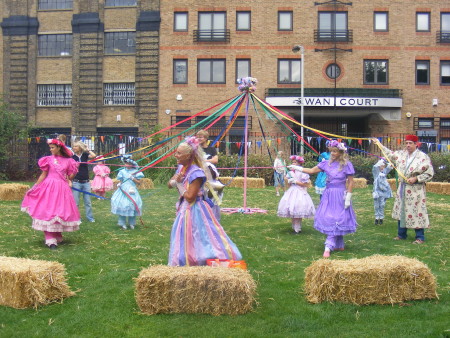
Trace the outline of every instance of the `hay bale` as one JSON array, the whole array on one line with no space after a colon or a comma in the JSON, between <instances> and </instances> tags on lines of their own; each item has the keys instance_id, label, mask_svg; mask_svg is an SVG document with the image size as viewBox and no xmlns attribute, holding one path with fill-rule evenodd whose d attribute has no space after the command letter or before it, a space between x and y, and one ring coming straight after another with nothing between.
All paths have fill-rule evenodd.
<instances>
[{"instance_id":1,"label":"hay bale","mask_svg":"<svg viewBox=\"0 0 450 338\"><path fill-rule=\"evenodd\" d=\"M340 302L360 305L371 304L392 304L412 300L438 298L436 291L436 282L435 278L427 266L418 260L401 256L390 256L374 255L363 259L335 260L322 259L315 262L305 269L305 288L307 300L312 303L329 302Z\"/></svg>"},{"instance_id":2,"label":"hay bale","mask_svg":"<svg viewBox=\"0 0 450 338\"><path fill-rule=\"evenodd\" d=\"M443 192L443 184L440 182L427 182L426 185L426 190L429 192L440 194L444 193Z\"/></svg>"},{"instance_id":3,"label":"hay bale","mask_svg":"<svg viewBox=\"0 0 450 338\"><path fill-rule=\"evenodd\" d=\"M231 183L227 186L232 187L244 188L244 178L242 177L233 177L235 178L229 177L222 177L221 175L220 179L225 185L231 181ZM247 188L265 188L265 182L263 178L247 178Z\"/></svg>"},{"instance_id":4,"label":"hay bale","mask_svg":"<svg viewBox=\"0 0 450 338\"><path fill-rule=\"evenodd\" d=\"M54 302L62 301L66 297L73 296L75 293L71 291L66 283L66 272L63 264L57 262L0 256L0 305L9 306L18 309L33 307L36 308L40 305L45 305Z\"/></svg>"},{"instance_id":5,"label":"hay bale","mask_svg":"<svg viewBox=\"0 0 450 338\"><path fill-rule=\"evenodd\" d=\"M8 183L6 184L0 184L0 200L9 201L17 200L21 200L24 198L25 194L30 188L28 185L13 183Z\"/></svg>"},{"instance_id":6,"label":"hay bale","mask_svg":"<svg viewBox=\"0 0 450 338\"><path fill-rule=\"evenodd\" d=\"M154 189L154 184L152 180L148 178L143 178L139 180L141 182L138 186L137 184L138 189Z\"/></svg>"},{"instance_id":7,"label":"hay bale","mask_svg":"<svg viewBox=\"0 0 450 338\"><path fill-rule=\"evenodd\" d=\"M392 191L396 191L397 190L397 186L396 179L394 178L390 178L392 179L387 179L387 181L389 184Z\"/></svg>"},{"instance_id":8,"label":"hay bale","mask_svg":"<svg viewBox=\"0 0 450 338\"><path fill-rule=\"evenodd\" d=\"M448 183L444 182L443 184L442 182L442 194L449 195L450 195L450 183Z\"/></svg>"},{"instance_id":9,"label":"hay bale","mask_svg":"<svg viewBox=\"0 0 450 338\"><path fill-rule=\"evenodd\" d=\"M146 314L169 313L205 313L215 315L227 314L232 315L243 314L252 310L256 288L256 284L249 272L241 269L231 268L202 266L190 267L175 267L158 265L142 270L136 280L135 295L137 303L142 312Z\"/></svg>"},{"instance_id":10,"label":"hay bale","mask_svg":"<svg viewBox=\"0 0 450 338\"><path fill-rule=\"evenodd\" d=\"M353 188L367 188L367 179L363 178L354 178L353 181Z\"/></svg>"}]
</instances>

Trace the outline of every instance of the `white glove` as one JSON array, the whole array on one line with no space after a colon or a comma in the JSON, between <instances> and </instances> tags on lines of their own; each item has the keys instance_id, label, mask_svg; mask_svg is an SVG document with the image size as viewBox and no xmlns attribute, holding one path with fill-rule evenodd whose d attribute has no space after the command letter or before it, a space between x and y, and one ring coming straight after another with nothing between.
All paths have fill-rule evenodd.
<instances>
[{"instance_id":1,"label":"white glove","mask_svg":"<svg viewBox=\"0 0 450 338\"><path fill-rule=\"evenodd\" d=\"M176 180L172 179L169 181L169 185L174 188L174 186L175 188L177 184Z\"/></svg>"},{"instance_id":2,"label":"white glove","mask_svg":"<svg viewBox=\"0 0 450 338\"><path fill-rule=\"evenodd\" d=\"M373 194L373 199L377 199L379 196L377 192L373 192L372 196Z\"/></svg>"},{"instance_id":3,"label":"white glove","mask_svg":"<svg viewBox=\"0 0 450 338\"><path fill-rule=\"evenodd\" d=\"M384 160L382 159L381 159L374 165L376 166L380 166L385 164Z\"/></svg>"},{"instance_id":4,"label":"white glove","mask_svg":"<svg viewBox=\"0 0 450 338\"><path fill-rule=\"evenodd\" d=\"M178 183L177 181L176 186L179 192L180 196L183 196L186 191L186 189L183 183L179 182Z\"/></svg>"},{"instance_id":5,"label":"white glove","mask_svg":"<svg viewBox=\"0 0 450 338\"><path fill-rule=\"evenodd\" d=\"M297 181L293 178L289 178L288 181L289 184L297 184L295 182Z\"/></svg>"},{"instance_id":6,"label":"white glove","mask_svg":"<svg viewBox=\"0 0 450 338\"><path fill-rule=\"evenodd\" d=\"M289 169L299 171L299 172L303 172L303 167L295 165L291 165L287 166Z\"/></svg>"},{"instance_id":7,"label":"white glove","mask_svg":"<svg viewBox=\"0 0 450 338\"><path fill-rule=\"evenodd\" d=\"M344 206L345 206L345 209L349 208L351 204L351 201L352 193L348 192L346 194Z\"/></svg>"}]
</instances>

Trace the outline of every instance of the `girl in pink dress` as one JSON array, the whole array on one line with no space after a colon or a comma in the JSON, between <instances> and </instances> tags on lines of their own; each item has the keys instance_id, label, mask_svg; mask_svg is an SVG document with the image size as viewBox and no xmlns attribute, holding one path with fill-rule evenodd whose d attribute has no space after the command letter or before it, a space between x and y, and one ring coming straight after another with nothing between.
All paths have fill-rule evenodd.
<instances>
[{"instance_id":1,"label":"girl in pink dress","mask_svg":"<svg viewBox=\"0 0 450 338\"><path fill-rule=\"evenodd\" d=\"M95 176L91 184L91 188L98 196L105 197L107 191L113 190L113 181L109 176L110 172L110 168L104 164L106 161L99 161L97 165L93 169Z\"/></svg>"},{"instance_id":2,"label":"girl in pink dress","mask_svg":"<svg viewBox=\"0 0 450 338\"><path fill-rule=\"evenodd\" d=\"M78 171L78 163L72 159L72 154L59 139L48 140L51 156L46 156L39 159L38 164L42 172L36 183L26 194L22 203L21 210L28 213L32 218L32 228L36 230L43 231L45 235L45 244L51 249L56 249L58 243L62 242L62 231L72 232L79 229L80 219L80 215L71 191L71 181L75 176Z\"/></svg>"},{"instance_id":3,"label":"girl in pink dress","mask_svg":"<svg viewBox=\"0 0 450 338\"><path fill-rule=\"evenodd\" d=\"M277 215L280 217L291 218L293 231L292 234L299 234L301 231L302 218L313 218L315 214L315 208L312 200L307 191L309 180L309 175L292 170L286 175L290 186L281 199L278 208ZM290 157L293 165L302 165L304 161L303 157L294 155Z\"/></svg>"}]
</instances>

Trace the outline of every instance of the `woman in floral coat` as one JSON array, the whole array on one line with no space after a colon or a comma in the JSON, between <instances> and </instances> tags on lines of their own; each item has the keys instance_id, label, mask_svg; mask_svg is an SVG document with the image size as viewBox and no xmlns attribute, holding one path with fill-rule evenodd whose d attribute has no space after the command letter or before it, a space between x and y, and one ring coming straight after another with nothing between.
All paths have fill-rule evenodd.
<instances>
[{"instance_id":1,"label":"woman in floral coat","mask_svg":"<svg viewBox=\"0 0 450 338\"><path fill-rule=\"evenodd\" d=\"M425 240L424 229L429 227L429 220L426 205L426 192L425 183L431 180L434 174L434 170L430 158L424 153L418 149L418 137L415 135L406 135L405 139L406 147L404 150L396 151L392 151L382 145L377 138L372 140L380 146L398 170L406 179L399 177L399 185L396 196L392 213L392 217L398 220L398 236L393 239L398 240L403 240L407 238L407 228L415 229L416 234L414 244L422 244Z\"/></svg>"}]
</instances>

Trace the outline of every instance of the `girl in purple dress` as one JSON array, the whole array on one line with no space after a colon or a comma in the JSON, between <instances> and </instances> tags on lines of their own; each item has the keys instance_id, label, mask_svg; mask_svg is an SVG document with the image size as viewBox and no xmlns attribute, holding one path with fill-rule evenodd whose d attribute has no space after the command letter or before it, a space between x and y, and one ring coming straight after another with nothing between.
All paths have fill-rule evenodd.
<instances>
[{"instance_id":1,"label":"girl in purple dress","mask_svg":"<svg viewBox=\"0 0 450 338\"><path fill-rule=\"evenodd\" d=\"M26 194L22 203L21 210L28 213L32 218L32 225L33 229L43 231L45 235L45 244L51 249L56 249L58 243L62 242L62 231L71 232L79 229L80 219L80 215L71 190L71 182L78 171L78 163L71 158L72 154L59 139L48 140L51 156L46 156L39 159L38 164L42 171L36 183Z\"/></svg>"},{"instance_id":2,"label":"girl in purple dress","mask_svg":"<svg viewBox=\"0 0 450 338\"><path fill-rule=\"evenodd\" d=\"M327 236L325 243L325 249L323 255L326 258L330 256L330 252L335 250L344 251L344 235L355 232L357 227L356 216L352 207L351 199L353 186L353 176L355 172L352 164L348 159L345 145L333 139L329 144L330 155L330 159L322 162L313 168L308 169L296 166L290 166L288 167L308 174L315 174L324 171L327 175L327 183L317 210L314 222L314 228Z\"/></svg>"},{"instance_id":3,"label":"girl in purple dress","mask_svg":"<svg viewBox=\"0 0 450 338\"><path fill-rule=\"evenodd\" d=\"M177 171L168 184L169 188L177 187L181 198L177 204L177 215L172 227L168 265L173 266L185 266L206 265L206 259L220 259L241 260L242 256L235 245L229 238L215 216L211 208L211 201L207 200L202 186L210 184L209 171L206 166L201 148L198 141L195 137L191 137L179 145L175 153L178 165Z\"/></svg>"},{"instance_id":4,"label":"girl in purple dress","mask_svg":"<svg viewBox=\"0 0 450 338\"><path fill-rule=\"evenodd\" d=\"M307 191L309 180L309 176L308 174L293 170L286 174L290 186L281 199L278 208L277 216L282 217L291 218L292 222L293 234L299 234L301 231L302 218L314 218L315 210L313 202ZM300 165L304 163L303 157L294 155L290 157L293 165Z\"/></svg>"}]
</instances>

